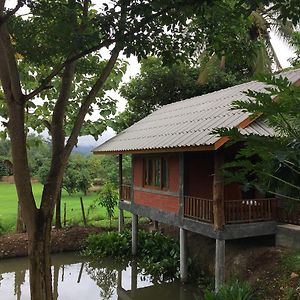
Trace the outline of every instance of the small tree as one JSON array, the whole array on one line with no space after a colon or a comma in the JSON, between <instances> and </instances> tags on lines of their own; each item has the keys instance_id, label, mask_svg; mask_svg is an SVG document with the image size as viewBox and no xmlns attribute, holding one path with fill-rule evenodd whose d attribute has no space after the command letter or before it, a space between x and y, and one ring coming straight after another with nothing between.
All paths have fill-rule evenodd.
<instances>
[{"instance_id":1,"label":"small tree","mask_svg":"<svg viewBox=\"0 0 300 300\"><path fill-rule=\"evenodd\" d=\"M107 182L107 183L104 184L99 193L99 196L97 200L98 204L106 209L106 212L110 222L110 229L111 227L111 222L114 215L114 209L117 204L118 195L116 191L113 188L112 184Z\"/></svg>"}]
</instances>

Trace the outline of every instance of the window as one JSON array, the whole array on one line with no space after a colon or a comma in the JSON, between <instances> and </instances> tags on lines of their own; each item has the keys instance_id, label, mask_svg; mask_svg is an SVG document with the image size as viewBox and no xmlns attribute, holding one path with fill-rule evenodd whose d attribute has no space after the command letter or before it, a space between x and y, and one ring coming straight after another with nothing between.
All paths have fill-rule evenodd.
<instances>
[{"instance_id":1,"label":"window","mask_svg":"<svg viewBox=\"0 0 300 300\"><path fill-rule=\"evenodd\" d=\"M149 186L162 189L168 187L168 161L166 158L158 157L149 157L144 160L144 186Z\"/></svg>"}]
</instances>

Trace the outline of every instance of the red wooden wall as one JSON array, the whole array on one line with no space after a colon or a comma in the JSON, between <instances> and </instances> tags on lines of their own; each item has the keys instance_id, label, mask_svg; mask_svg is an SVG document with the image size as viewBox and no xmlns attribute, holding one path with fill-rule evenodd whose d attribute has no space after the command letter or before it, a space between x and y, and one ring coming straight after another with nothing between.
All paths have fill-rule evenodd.
<instances>
[{"instance_id":1,"label":"red wooden wall","mask_svg":"<svg viewBox=\"0 0 300 300\"><path fill-rule=\"evenodd\" d=\"M212 199L213 183L214 163L213 152L198 152L196 153L185 153L185 159L184 157L185 167L185 195L203 198L208 199Z\"/></svg>"},{"instance_id":2,"label":"red wooden wall","mask_svg":"<svg viewBox=\"0 0 300 300\"><path fill-rule=\"evenodd\" d=\"M146 206L157 209L178 214L179 210L179 195L174 195L179 192L179 154L164 154L164 156L168 158L169 171L168 182L168 188L161 191L153 188L152 192L149 187L145 188L143 186L143 159L147 155L134 155L133 158L134 189L134 202L141 205ZM172 195L169 194L171 191Z\"/></svg>"},{"instance_id":3,"label":"red wooden wall","mask_svg":"<svg viewBox=\"0 0 300 300\"><path fill-rule=\"evenodd\" d=\"M214 164L214 152L193 152L189 153L185 153L185 195L208 199L213 199L213 186ZM241 190L238 184L231 184L225 185L224 190L224 200L230 200L241 199L242 195ZM233 155L230 151L230 147L229 150L225 149L225 160L231 159Z\"/></svg>"},{"instance_id":4,"label":"red wooden wall","mask_svg":"<svg viewBox=\"0 0 300 300\"><path fill-rule=\"evenodd\" d=\"M179 154L177 152L172 154L162 154L162 156L167 157L169 167L168 188L163 190L143 186L143 159L148 155L133 155L134 192L134 203L161 210L178 214L179 210ZM214 164L214 152L208 151L206 152L188 152L184 153L184 192L186 196L191 196L208 199L213 199L213 186ZM224 200L237 200L243 198L240 186L237 184L230 184L224 186ZM223 148L225 161L232 160L234 156L235 149L226 148L225 151Z\"/></svg>"}]
</instances>

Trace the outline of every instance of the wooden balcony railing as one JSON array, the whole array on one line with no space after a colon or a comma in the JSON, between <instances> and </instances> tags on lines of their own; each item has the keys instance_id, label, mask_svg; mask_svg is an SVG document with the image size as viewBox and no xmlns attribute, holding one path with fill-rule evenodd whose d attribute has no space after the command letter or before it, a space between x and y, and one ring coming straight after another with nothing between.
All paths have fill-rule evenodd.
<instances>
[{"instance_id":1,"label":"wooden balcony railing","mask_svg":"<svg viewBox=\"0 0 300 300\"><path fill-rule=\"evenodd\" d=\"M278 207L277 216L277 220L280 222L298 225L300 225L300 207L299 205L295 205L295 206L290 208L288 207Z\"/></svg>"},{"instance_id":2,"label":"wooden balcony railing","mask_svg":"<svg viewBox=\"0 0 300 300\"><path fill-rule=\"evenodd\" d=\"M184 196L184 216L188 218L199 220L205 222L212 223L213 221L213 201L210 199L206 199L188 196Z\"/></svg>"},{"instance_id":3,"label":"wooden balcony railing","mask_svg":"<svg viewBox=\"0 0 300 300\"><path fill-rule=\"evenodd\" d=\"M120 200L123 201L131 201L131 185L127 185L123 184L121 187L121 195Z\"/></svg>"},{"instance_id":4,"label":"wooden balcony railing","mask_svg":"<svg viewBox=\"0 0 300 300\"><path fill-rule=\"evenodd\" d=\"M240 223L257 222L261 221L274 220L276 219L277 207L277 199L273 198L267 198L263 199L256 199L234 200L226 200L224 210L225 208L225 224Z\"/></svg>"},{"instance_id":5,"label":"wooden balcony railing","mask_svg":"<svg viewBox=\"0 0 300 300\"><path fill-rule=\"evenodd\" d=\"M277 215L277 199L273 198L268 198L264 199L257 199L235 200L226 200L224 204L225 222L227 224L242 223L257 222L271 220L275 220ZM200 198L196 197L186 196L184 198L184 216L188 218L210 223L213 223L213 200ZM299 216L299 223L300 221L300 214Z\"/></svg>"}]
</instances>

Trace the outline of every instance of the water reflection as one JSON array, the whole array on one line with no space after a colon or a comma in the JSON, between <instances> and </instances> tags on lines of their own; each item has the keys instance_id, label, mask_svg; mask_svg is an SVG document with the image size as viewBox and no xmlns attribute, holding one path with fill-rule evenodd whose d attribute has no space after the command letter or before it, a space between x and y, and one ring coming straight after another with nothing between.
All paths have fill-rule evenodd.
<instances>
[{"instance_id":1,"label":"water reflection","mask_svg":"<svg viewBox=\"0 0 300 300\"><path fill-rule=\"evenodd\" d=\"M176 282L172 282L160 284L153 282L150 276L141 274L138 269L137 262L135 261L121 263L113 260L104 260L90 262L73 253L54 255L52 259L53 264L52 268L53 292L54 300L74 300L81 299L94 300L105 299L128 300L149 300L154 298L168 300L181 300L194 299L192 287L186 286L182 287ZM0 299L11 300L30 300L28 261L24 258L18 259L8 259L0 261Z\"/></svg>"}]
</instances>

